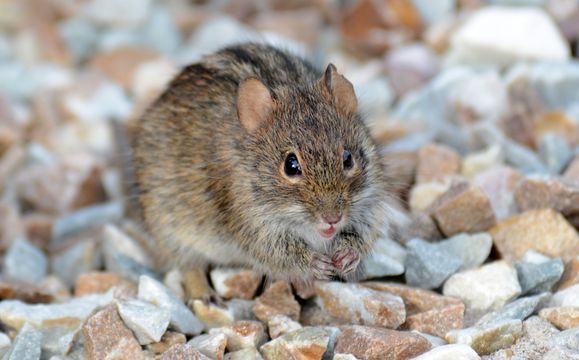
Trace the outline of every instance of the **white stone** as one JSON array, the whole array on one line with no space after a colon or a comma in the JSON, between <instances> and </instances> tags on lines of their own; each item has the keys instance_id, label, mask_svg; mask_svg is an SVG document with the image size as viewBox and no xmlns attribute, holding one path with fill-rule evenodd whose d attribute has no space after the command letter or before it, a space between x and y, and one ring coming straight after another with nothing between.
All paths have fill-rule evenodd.
<instances>
[{"instance_id":1,"label":"white stone","mask_svg":"<svg viewBox=\"0 0 579 360\"><path fill-rule=\"evenodd\" d=\"M227 338L227 349L230 351L236 351L244 349L250 349L258 347L267 341L268 337L265 331L265 326L260 321L243 321L230 325L208 330L210 335L219 334L224 334Z\"/></svg>"},{"instance_id":2,"label":"white stone","mask_svg":"<svg viewBox=\"0 0 579 360\"><path fill-rule=\"evenodd\" d=\"M103 82L89 95L77 93L71 93L65 96L63 100L64 105L68 112L77 119L85 121L106 121L112 119L124 119L128 117L132 110L132 104L123 91L120 85L110 82Z\"/></svg>"},{"instance_id":3,"label":"white stone","mask_svg":"<svg viewBox=\"0 0 579 360\"><path fill-rule=\"evenodd\" d=\"M495 144L479 152L476 152L469 154L463 158L461 169L461 174L467 178L472 179L478 174L495 166L503 163L504 157L501 146Z\"/></svg>"},{"instance_id":4,"label":"white stone","mask_svg":"<svg viewBox=\"0 0 579 360\"><path fill-rule=\"evenodd\" d=\"M482 359L480 357L470 346L461 344L450 344L437 347L417 357L413 358L413 360L478 360Z\"/></svg>"},{"instance_id":5,"label":"white stone","mask_svg":"<svg viewBox=\"0 0 579 360\"><path fill-rule=\"evenodd\" d=\"M497 261L488 264L476 269L464 271L451 276L445 283L443 287L443 294L446 296L454 296L461 299L469 310L485 311L498 309L517 296L522 292L518 280L516 270L505 261Z\"/></svg>"},{"instance_id":6,"label":"white stone","mask_svg":"<svg viewBox=\"0 0 579 360\"><path fill-rule=\"evenodd\" d=\"M106 253L120 253L130 257L142 264L149 266L153 266L153 262L149 254L132 238L116 226L111 224L106 224L102 230L103 248Z\"/></svg>"},{"instance_id":7,"label":"white stone","mask_svg":"<svg viewBox=\"0 0 579 360\"><path fill-rule=\"evenodd\" d=\"M153 0L124 0L120 2L116 0L91 0L85 4L82 13L84 16L97 24L106 26L133 27L140 25L147 19L152 9Z\"/></svg>"},{"instance_id":8,"label":"white stone","mask_svg":"<svg viewBox=\"0 0 579 360\"><path fill-rule=\"evenodd\" d=\"M274 315L268 319L267 323L270 336L273 339L298 329L303 328L299 322L293 320L287 316L283 315Z\"/></svg>"},{"instance_id":9,"label":"white stone","mask_svg":"<svg viewBox=\"0 0 579 360\"><path fill-rule=\"evenodd\" d=\"M171 317L171 313L167 308L163 308L144 301L136 300L128 300L130 301L117 303L118 312L124 322L135 334L137 339L141 345L144 345L160 341L162 336L167 329Z\"/></svg>"},{"instance_id":10,"label":"white stone","mask_svg":"<svg viewBox=\"0 0 579 360\"><path fill-rule=\"evenodd\" d=\"M452 17L454 17L455 13L456 5L457 0L440 0L436 1L428 0L412 0L412 4L416 7L420 14L423 20L428 24L435 24Z\"/></svg>"},{"instance_id":11,"label":"white stone","mask_svg":"<svg viewBox=\"0 0 579 360\"><path fill-rule=\"evenodd\" d=\"M4 356L9 350L12 342L9 336L4 333L0 333L0 358Z\"/></svg>"},{"instance_id":12,"label":"white stone","mask_svg":"<svg viewBox=\"0 0 579 360\"><path fill-rule=\"evenodd\" d=\"M364 275L364 279L374 278L378 277L399 275L404 273L404 265L406 257L406 251L403 246L391 239L387 238L380 238L374 243L372 252L363 261L365 271Z\"/></svg>"},{"instance_id":13,"label":"white stone","mask_svg":"<svg viewBox=\"0 0 579 360\"><path fill-rule=\"evenodd\" d=\"M39 360L41 355L42 333L29 324L25 324L20 330L12 345L10 350L3 358L3 360Z\"/></svg>"},{"instance_id":14,"label":"white stone","mask_svg":"<svg viewBox=\"0 0 579 360\"><path fill-rule=\"evenodd\" d=\"M43 252L23 238L17 238L11 245L5 255L3 267L3 275L10 278L36 283L42 280L46 276L48 264L48 260Z\"/></svg>"},{"instance_id":15,"label":"white stone","mask_svg":"<svg viewBox=\"0 0 579 360\"><path fill-rule=\"evenodd\" d=\"M227 353L224 357L223 360L261 360L263 359L261 355L257 349L253 348L245 348L247 349L242 349L240 350Z\"/></svg>"},{"instance_id":16,"label":"white stone","mask_svg":"<svg viewBox=\"0 0 579 360\"><path fill-rule=\"evenodd\" d=\"M451 39L451 49L447 59L451 63L486 64L504 66L520 61L532 61L545 60L564 61L570 58L570 49L551 18L541 8L529 7L511 7L489 6L482 8L473 14L454 34Z\"/></svg>"},{"instance_id":17,"label":"white stone","mask_svg":"<svg viewBox=\"0 0 579 360\"><path fill-rule=\"evenodd\" d=\"M410 207L412 212L416 213L426 211L434 202L437 199L449 189L451 184L450 182L426 182L424 183L415 184L412 188L410 194Z\"/></svg>"},{"instance_id":18,"label":"white stone","mask_svg":"<svg viewBox=\"0 0 579 360\"><path fill-rule=\"evenodd\" d=\"M194 347L202 353L207 356L211 359L222 359L226 346L227 342L227 338L225 334L221 333L215 333L213 334L207 334L199 335L190 340L188 344Z\"/></svg>"},{"instance_id":19,"label":"white stone","mask_svg":"<svg viewBox=\"0 0 579 360\"><path fill-rule=\"evenodd\" d=\"M577 284L557 292L553 295L547 307L579 307L579 284Z\"/></svg>"},{"instance_id":20,"label":"white stone","mask_svg":"<svg viewBox=\"0 0 579 360\"><path fill-rule=\"evenodd\" d=\"M350 354L344 354L340 353L338 354L334 354L333 360L358 360L354 355Z\"/></svg>"},{"instance_id":21,"label":"white stone","mask_svg":"<svg viewBox=\"0 0 579 360\"><path fill-rule=\"evenodd\" d=\"M180 299L160 282L146 275L142 275L139 279L138 294L139 299L149 302L169 310L171 314L170 327L180 332L189 335L199 334L203 330L204 325Z\"/></svg>"}]
</instances>

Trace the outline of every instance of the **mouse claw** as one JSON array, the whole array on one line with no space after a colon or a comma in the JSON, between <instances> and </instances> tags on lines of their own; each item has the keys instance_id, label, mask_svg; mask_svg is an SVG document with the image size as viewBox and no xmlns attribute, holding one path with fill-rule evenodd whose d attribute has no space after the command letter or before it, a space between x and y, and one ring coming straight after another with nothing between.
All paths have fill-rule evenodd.
<instances>
[{"instance_id":1,"label":"mouse claw","mask_svg":"<svg viewBox=\"0 0 579 360\"><path fill-rule=\"evenodd\" d=\"M317 280L329 280L335 276L335 269L330 258L326 256L319 254L314 254L311 261L311 266L314 277Z\"/></svg>"},{"instance_id":2,"label":"mouse claw","mask_svg":"<svg viewBox=\"0 0 579 360\"><path fill-rule=\"evenodd\" d=\"M360 261L360 256L358 252L352 248L346 248L338 250L333 256L332 259L332 263L334 267L344 274L350 273L356 269Z\"/></svg>"}]
</instances>

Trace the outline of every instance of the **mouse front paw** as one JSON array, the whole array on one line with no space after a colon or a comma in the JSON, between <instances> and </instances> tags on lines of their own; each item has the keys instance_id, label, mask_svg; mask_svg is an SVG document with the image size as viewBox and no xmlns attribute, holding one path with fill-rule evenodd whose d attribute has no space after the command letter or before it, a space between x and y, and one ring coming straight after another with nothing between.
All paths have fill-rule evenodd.
<instances>
[{"instance_id":1,"label":"mouse front paw","mask_svg":"<svg viewBox=\"0 0 579 360\"><path fill-rule=\"evenodd\" d=\"M315 253L312 257L310 264L313 275L316 280L328 280L334 277L336 269L335 269L331 259L326 256L321 254Z\"/></svg>"},{"instance_id":2,"label":"mouse front paw","mask_svg":"<svg viewBox=\"0 0 579 360\"><path fill-rule=\"evenodd\" d=\"M355 270L360 262L360 256L359 252L349 247L338 250L334 254L331 260L332 264L337 270L343 274L349 273Z\"/></svg>"}]
</instances>

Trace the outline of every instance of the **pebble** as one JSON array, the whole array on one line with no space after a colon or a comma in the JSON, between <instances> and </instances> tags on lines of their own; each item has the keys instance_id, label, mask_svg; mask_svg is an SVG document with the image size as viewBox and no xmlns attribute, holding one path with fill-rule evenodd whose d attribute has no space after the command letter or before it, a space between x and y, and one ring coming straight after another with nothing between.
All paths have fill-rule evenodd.
<instances>
[{"instance_id":1,"label":"pebble","mask_svg":"<svg viewBox=\"0 0 579 360\"><path fill-rule=\"evenodd\" d=\"M437 199L449 190L451 183L449 182L442 183L436 182L427 182L414 185L411 190L409 203L412 213L425 212L434 204Z\"/></svg>"},{"instance_id":2,"label":"pebble","mask_svg":"<svg viewBox=\"0 0 579 360\"><path fill-rule=\"evenodd\" d=\"M551 291L554 285L558 282L562 275L564 270L564 265L562 259L548 259L537 262L527 260L527 254L522 260L514 264L517 271L519 282L521 286L522 295Z\"/></svg>"},{"instance_id":3,"label":"pebble","mask_svg":"<svg viewBox=\"0 0 579 360\"><path fill-rule=\"evenodd\" d=\"M385 71L391 84L393 89L398 96L402 96L410 91L418 89L424 86L439 70L439 60L436 54L428 47L418 43L404 45L393 49L386 54L385 59Z\"/></svg>"},{"instance_id":4,"label":"pebble","mask_svg":"<svg viewBox=\"0 0 579 360\"><path fill-rule=\"evenodd\" d=\"M12 242L5 255L3 266L3 271L4 275L10 278L29 282L36 283L42 280L46 276L48 268L48 261L45 254L39 249L23 238L18 238Z\"/></svg>"},{"instance_id":5,"label":"pebble","mask_svg":"<svg viewBox=\"0 0 579 360\"><path fill-rule=\"evenodd\" d=\"M207 334L199 335L190 340L187 344L195 348L204 355L211 359L223 359L227 343L227 337L222 333L218 334Z\"/></svg>"},{"instance_id":6,"label":"pebble","mask_svg":"<svg viewBox=\"0 0 579 360\"><path fill-rule=\"evenodd\" d=\"M180 32L173 20L171 12L166 6L156 5L153 8L146 24L140 28L141 43L148 48L169 56L176 53L182 41L182 37Z\"/></svg>"},{"instance_id":7,"label":"pebble","mask_svg":"<svg viewBox=\"0 0 579 360\"><path fill-rule=\"evenodd\" d=\"M517 215L504 220L489 230L495 245L502 258L509 261L515 261L521 258L527 251L532 249L551 257L562 257L564 260L569 259L579 254L579 236L576 231L565 219L561 214L551 209L540 209L536 210L529 210Z\"/></svg>"},{"instance_id":8,"label":"pebble","mask_svg":"<svg viewBox=\"0 0 579 360\"><path fill-rule=\"evenodd\" d=\"M515 167L525 174L536 174L545 175L549 173L548 169L536 153L524 146L510 140L504 140L502 149L505 155L505 162Z\"/></svg>"},{"instance_id":9,"label":"pebble","mask_svg":"<svg viewBox=\"0 0 579 360\"><path fill-rule=\"evenodd\" d=\"M206 328L213 328L231 324L234 322L235 318L233 312L228 308L221 307L211 303L208 303L202 300L197 299L193 301L192 307L196 317L204 324Z\"/></svg>"},{"instance_id":10,"label":"pebble","mask_svg":"<svg viewBox=\"0 0 579 360\"><path fill-rule=\"evenodd\" d=\"M127 327L132 330L141 345L146 345L155 342L159 342L167 329L170 320L171 314L168 309L159 307L147 302L136 300L129 300L131 301L117 303L117 309L120 316Z\"/></svg>"},{"instance_id":11,"label":"pebble","mask_svg":"<svg viewBox=\"0 0 579 360\"><path fill-rule=\"evenodd\" d=\"M192 346L187 344L178 344L174 345L154 359L163 360L208 360L211 359L204 355Z\"/></svg>"},{"instance_id":12,"label":"pebble","mask_svg":"<svg viewBox=\"0 0 579 360\"><path fill-rule=\"evenodd\" d=\"M463 263L461 258L447 248L442 247L438 244L432 244L420 239L413 239L406 244L408 252L405 265L406 267L405 279L408 285L429 289L438 287L450 276L460 269Z\"/></svg>"},{"instance_id":13,"label":"pebble","mask_svg":"<svg viewBox=\"0 0 579 360\"><path fill-rule=\"evenodd\" d=\"M399 296L403 299L407 314L405 323L401 327L405 329L417 330L423 333L430 334L441 337L445 336L449 330L462 328L465 306L459 299L451 297L446 297L432 291L412 287L400 284L380 282L363 282L362 285L375 290L393 294Z\"/></svg>"},{"instance_id":14,"label":"pebble","mask_svg":"<svg viewBox=\"0 0 579 360\"><path fill-rule=\"evenodd\" d=\"M74 285L77 279L81 274L93 271L101 267L102 263L102 256L97 237L88 235L87 237L82 239L68 248L60 252L52 255L50 263L52 271L57 275L70 287Z\"/></svg>"},{"instance_id":15,"label":"pebble","mask_svg":"<svg viewBox=\"0 0 579 360\"><path fill-rule=\"evenodd\" d=\"M320 307L334 318L349 324L354 324L385 327L395 329L399 327L405 321L406 315L404 304L401 298L386 292L378 291L370 289L358 284L354 284L334 282L316 282L315 286L318 298L317 302Z\"/></svg>"},{"instance_id":16,"label":"pebble","mask_svg":"<svg viewBox=\"0 0 579 360\"><path fill-rule=\"evenodd\" d=\"M257 349L253 348L248 348L240 350L237 351L226 353L223 359L226 360L263 360L263 359L261 355Z\"/></svg>"},{"instance_id":17,"label":"pebble","mask_svg":"<svg viewBox=\"0 0 579 360\"><path fill-rule=\"evenodd\" d=\"M73 17L60 22L58 26L58 31L66 46L74 58L77 64L90 58L97 44L99 33L97 26L78 17Z\"/></svg>"},{"instance_id":18,"label":"pebble","mask_svg":"<svg viewBox=\"0 0 579 360\"><path fill-rule=\"evenodd\" d=\"M321 360L328 349L331 335L331 329L322 327L304 327L274 339L266 343L260 347L260 351L265 360L288 359L298 359L305 358L314 360L315 359Z\"/></svg>"},{"instance_id":19,"label":"pebble","mask_svg":"<svg viewBox=\"0 0 579 360\"><path fill-rule=\"evenodd\" d=\"M501 308L485 315L477 321L477 325L483 325L494 324L510 320L524 320L535 312L540 306L548 301L550 297L549 292L527 297L523 297L513 301Z\"/></svg>"},{"instance_id":20,"label":"pebble","mask_svg":"<svg viewBox=\"0 0 579 360\"><path fill-rule=\"evenodd\" d=\"M300 305L295 299L290 286L286 281L277 281L265 290L263 294L256 298L253 310L257 318L262 321L266 322L268 318L274 315L285 315L289 317L293 320L298 320L300 312Z\"/></svg>"},{"instance_id":21,"label":"pebble","mask_svg":"<svg viewBox=\"0 0 579 360\"><path fill-rule=\"evenodd\" d=\"M167 331L161 338L162 339L158 342L147 345L146 348L156 354L160 354L165 352L169 349L175 345L180 344L185 344L187 340L186 341L186 336L180 333L175 332L171 331Z\"/></svg>"},{"instance_id":22,"label":"pebble","mask_svg":"<svg viewBox=\"0 0 579 360\"><path fill-rule=\"evenodd\" d=\"M334 354L334 356L332 360L358 360L354 355L350 354Z\"/></svg>"},{"instance_id":23,"label":"pebble","mask_svg":"<svg viewBox=\"0 0 579 360\"><path fill-rule=\"evenodd\" d=\"M107 358L116 359L144 359L144 355L139 344L131 332L123 323L117 312L117 308L112 305L101 310L89 318L83 328L83 332L87 359L103 359Z\"/></svg>"},{"instance_id":24,"label":"pebble","mask_svg":"<svg viewBox=\"0 0 579 360\"><path fill-rule=\"evenodd\" d=\"M464 184L453 186L432 205L433 209L432 214L443 234L449 236L464 232L471 233L485 231L492 227L496 224L496 217L492 208L489 200L480 188Z\"/></svg>"},{"instance_id":25,"label":"pebble","mask_svg":"<svg viewBox=\"0 0 579 360\"><path fill-rule=\"evenodd\" d=\"M42 333L29 324L25 324L20 330L13 342L10 348L2 358L4 360L39 360L41 356L41 346L43 338Z\"/></svg>"},{"instance_id":26,"label":"pebble","mask_svg":"<svg viewBox=\"0 0 579 360\"><path fill-rule=\"evenodd\" d=\"M456 9L457 0L446 0L434 2L426 0L412 0L412 3L421 15L422 20L428 24L436 24L442 21L454 16Z\"/></svg>"},{"instance_id":27,"label":"pebble","mask_svg":"<svg viewBox=\"0 0 579 360\"><path fill-rule=\"evenodd\" d=\"M475 268L483 264L489 256L492 246L492 237L487 233L480 233L468 234L464 233L458 234L442 242L438 243L438 247L453 254L456 257L462 259L462 264L459 269L461 271Z\"/></svg>"},{"instance_id":28,"label":"pebble","mask_svg":"<svg viewBox=\"0 0 579 360\"><path fill-rule=\"evenodd\" d=\"M510 265L503 261L495 261L479 268L460 272L450 277L445 283L443 287L443 294L446 296L454 296L459 298L465 303L467 310L481 311L482 312L493 310L503 307L507 302L515 298L522 292L518 282L516 270Z\"/></svg>"},{"instance_id":29,"label":"pebble","mask_svg":"<svg viewBox=\"0 0 579 360\"><path fill-rule=\"evenodd\" d=\"M575 351L579 351L579 328L572 328L574 329L569 329L561 332L553 336L553 343L560 346L566 347Z\"/></svg>"},{"instance_id":30,"label":"pebble","mask_svg":"<svg viewBox=\"0 0 579 360\"><path fill-rule=\"evenodd\" d=\"M554 293L548 305L550 307L579 307L579 283L568 288L559 291Z\"/></svg>"},{"instance_id":31,"label":"pebble","mask_svg":"<svg viewBox=\"0 0 579 360\"><path fill-rule=\"evenodd\" d=\"M211 270L210 277L214 288L220 296L226 299L236 298L247 299L252 299L261 283L262 277L253 271L241 269L233 269L218 268Z\"/></svg>"},{"instance_id":32,"label":"pebble","mask_svg":"<svg viewBox=\"0 0 579 360\"><path fill-rule=\"evenodd\" d=\"M468 179L474 179L478 175L501 164L502 164L504 156L502 149L497 143L479 152L472 153L464 157L461 168L461 174Z\"/></svg>"},{"instance_id":33,"label":"pebble","mask_svg":"<svg viewBox=\"0 0 579 360\"><path fill-rule=\"evenodd\" d=\"M560 290L567 288L579 283L579 255L566 262L565 266L565 270L558 284L557 285L557 289Z\"/></svg>"},{"instance_id":34,"label":"pebble","mask_svg":"<svg viewBox=\"0 0 579 360\"><path fill-rule=\"evenodd\" d=\"M267 336L264 324L258 321L236 321L234 324L217 328L211 329L208 334L224 334L227 338L227 349L231 352L249 348L256 348L267 342Z\"/></svg>"},{"instance_id":35,"label":"pebble","mask_svg":"<svg viewBox=\"0 0 579 360\"><path fill-rule=\"evenodd\" d=\"M542 160L546 165L550 173L555 175L560 174L572 158L573 154L571 149L567 143L565 138L557 134L547 133L541 139L539 143L539 153Z\"/></svg>"},{"instance_id":36,"label":"pebble","mask_svg":"<svg viewBox=\"0 0 579 360\"><path fill-rule=\"evenodd\" d=\"M567 306L562 307L556 307L544 308L539 311L538 315L542 318L548 321L561 330L565 330L573 328L579 327L579 307Z\"/></svg>"},{"instance_id":37,"label":"pebble","mask_svg":"<svg viewBox=\"0 0 579 360\"><path fill-rule=\"evenodd\" d=\"M527 177L521 181L515 190L514 197L516 203L520 211L525 211L535 209L551 208L565 215L569 215L574 213L579 212L579 184L572 181L550 177Z\"/></svg>"},{"instance_id":38,"label":"pebble","mask_svg":"<svg viewBox=\"0 0 579 360\"><path fill-rule=\"evenodd\" d=\"M345 353L354 355L356 358L368 360L400 360L412 358L425 352L431 348L430 342L423 337L414 333L391 330L378 327L356 326L345 326L337 339L335 348L334 349L335 353Z\"/></svg>"},{"instance_id":39,"label":"pebble","mask_svg":"<svg viewBox=\"0 0 579 360\"><path fill-rule=\"evenodd\" d=\"M363 259L364 271L363 279L367 279L399 275L403 274L405 270L404 265L407 253L404 247L397 242L389 238L381 237L374 244L370 255Z\"/></svg>"},{"instance_id":40,"label":"pebble","mask_svg":"<svg viewBox=\"0 0 579 360\"><path fill-rule=\"evenodd\" d=\"M74 287L74 295L78 297L90 294L106 293L108 291L114 286L123 285L127 286L129 283L121 278L118 274L109 272L90 272L78 276Z\"/></svg>"},{"instance_id":41,"label":"pebble","mask_svg":"<svg viewBox=\"0 0 579 360\"><path fill-rule=\"evenodd\" d=\"M482 359L480 357L470 346L462 344L450 344L437 347L417 357L413 358L413 360L478 360Z\"/></svg>"},{"instance_id":42,"label":"pebble","mask_svg":"<svg viewBox=\"0 0 579 360\"><path fill-rule=\"evenodd\" d=\"M286 334L295 330L302 328L301 324L299 322L295 321L284 315L274 315L268 319L267 325L269 333L271 339L274 339L278 337Z\"/></svg>"},{"instance_id":43,"label":"pebble","mask_svg":"<svg viewBox=\"0 0 579 360\"><path fill-rule=\"evenodd\" d=\"M149 302L170 311L170 328L171 328L188 335L193 335L198 334L203 330L204 326L202 322L186 307L181 300L160 282L146 275L142 275L139 280L138 291L138 299Z\"/></svg>"},{"instance_id":44,"label":"pebble","mask_svg":"<svg viewBox=\"0 0 579 360\"><path fill-rule=\"evenodd\" d=\"M416 174L416 183L422 183L436 181L441 182L458 173L461 165L461 160L459 155L450 147L443 145L430 143L421 147L418 153L418 160Z\"/></svg>"},{"instance_id":45,"label":"pebble","mask_svg":"<svg viewBox=\"0 0 579 360\"><path fill-rule=\"evenodd\" d=\"M153 0L129 0L124 2L121 6L112 0L92 0L84 4L82 14L97 25L115 27L135 27L143 23L149 15L152 10Z\"/></svg>"},{"instance_id":46,"label":"pebble","mask_svg":"<svg viewBox=\"0 0 579 360\"><path fill-rule=\"evenodd\" d=\"M508 320L500 322L487 324L482 326L450 331L445 338L450 344L464 344L470 346L480 355L486 355L503 348L513 345L522 334L522 320Z\"/></svg>"},{"instance_id":47,"label":"pebble","mask_svg":"<svg viewBox=\"0 0 579 360\"><path fill-rule=\"evenodd\" d=\"M464 63L478 65L493 65L506 66L518 61L535 61L539 60L566 61L570 55L568 46L551 19L541 8L515 8L496 6L489 6L476 11L453 35L451 41L451 52L447 55L452 63ZM521 31L512 31L517 28Z\"/></svg>"}]
</instances>

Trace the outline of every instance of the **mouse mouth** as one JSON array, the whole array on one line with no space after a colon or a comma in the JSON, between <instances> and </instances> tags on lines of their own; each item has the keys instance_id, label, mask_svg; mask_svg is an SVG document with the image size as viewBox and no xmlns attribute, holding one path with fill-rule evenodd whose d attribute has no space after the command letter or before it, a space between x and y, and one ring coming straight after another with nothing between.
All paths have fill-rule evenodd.
<instances>
[{"instance_id":1,"label":"mouse mouth","mask_svg":"<svg viewBox=\"0 0 579 360\"><path fill-rule=\"evenodd\" d=\"M329 238L333 237L336 232L336 229L332 224L328 229L322 230L319 231L320 235L325 238Z\"/></svg>"}]
</instances>

